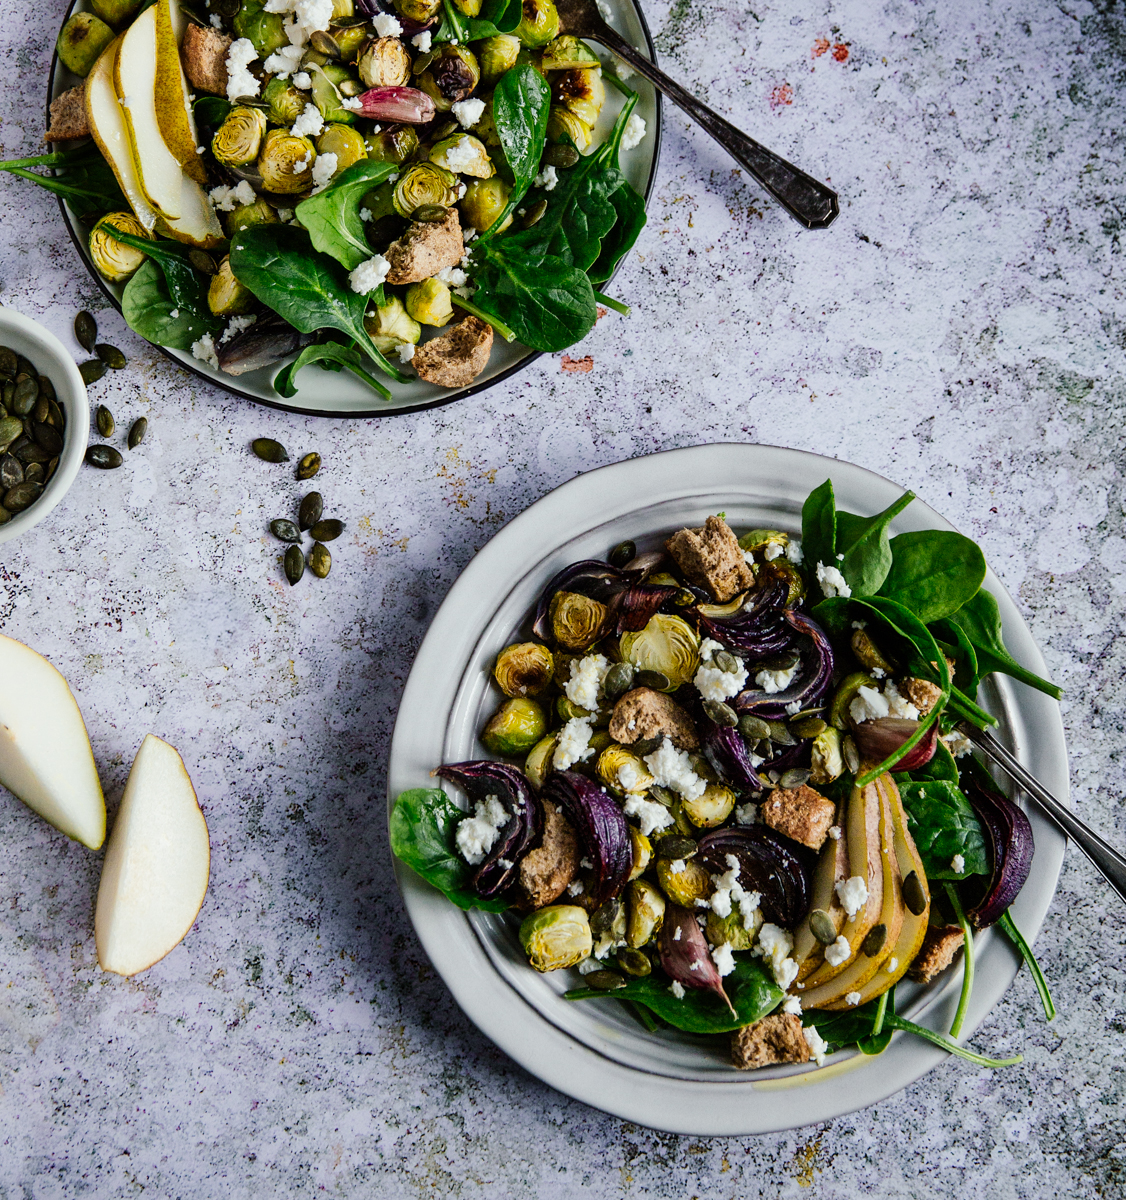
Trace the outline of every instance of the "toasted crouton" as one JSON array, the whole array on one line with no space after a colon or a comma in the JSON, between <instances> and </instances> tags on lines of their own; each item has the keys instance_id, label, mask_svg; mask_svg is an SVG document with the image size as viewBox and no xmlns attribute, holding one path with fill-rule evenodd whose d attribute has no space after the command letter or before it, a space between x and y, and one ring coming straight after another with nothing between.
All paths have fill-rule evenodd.
<instances>
[{"instance_id":1,"label":"toasted crouton","mask_svg":"<svg viewBox=\"0 0 1126 1200\"><path fill-rule=\"evenodd\" d=\"M724 520L716 516L709 516L701 529L682 529L667 541L666 548L689 581L710 591L718 602L727 602L752 585L754 577L735 536Z\"/></svg>"},{"instance_id":2,"label":"toasted crouton","mask_svg":"<svg viewBox=\"0 0 1126 1200\"><path fill-rule=\"evenodd\" d=\"M941 689L935 684L929 681L913 677L908 677L899 684L898 691L917 708L921 716L928 714L942 694Z\"/></svg>"},{"instance_id":3,"label":"toasted crouton","mask_svg":"<svg viewBox=\"0 0 1126 1200\"><path fill-rule=\"evenodd\" d=\"M768 794L761 803L762 822L780 833L814 850L820 850L834 821L836 809L833 803L814 789L805 784L793 789L778 789Z\"/></svg>"},{"instance_id":4,"label":"toasted crouton","mask_svg":"<svg viewBox=\"0 0 1126 1200\"><path fill-rule=\"evenodd\" d=\"M413 222L402 237L387 248L386 257L390 265L386 282L396 285L405 285L429 279L445 268L458 266L465 252L458 211L451 207L442 222Z\"/></svg>"},{"instance_id":5,"label":"toasted crouton","mask_svg":"<svg viewBox=\"0 0 1126 1200\"><path fill-rule=\"evenodd\" d=\"M675 745L682 749L696 749L699 744L697 732L690 716L683 708L668 696L652 689L643 687L629 691L618 700L613 710L609 727L610 736L618 743L626 745L656 737L668 736Z\"/></svg>"},{"instance_id":6,"label":"toasted crouton","mask_svg":"<svg viewBox=\"0 0 1126 1200\"><path fill-rule=\"evenodd\" d=\"M211 28L189 23L186 27L181 47L181 57L186 75L192 87L197 90L226 97L228 78L226 61L233 39Z\"/></svg>"},{"instance_id":7,"label":"toasted crouton","mask_svg":"<svg viewBox=\"0 0 1126 1200\"><path fill-rule=\"evenodd\" d=\"M811 1056L810 1049L803 1033L801 1018L795 1014L778 1013L763 1018L754 1024L733 1031L731 1041L732 1064L739 1069L752 1069L775 1064L808 1062Z\"/></svg>"},{"instance_id":8,"label":"toasted crouton","mask_svg":"<svg viewBox=\"0 0 1126 1200\"><path fill-rule=\"evenodd\" d=\"M573 879L579 867L580 853L576 834L570 823L550 801L544 800L544 829L540 846L532 850L521 860L519 868L519 883L533 908L539 908L552 903L561 896Z\"/></svg>"},{"instance_id":9,"label":"toasted crouton","mask_svg":"<svg viewBox=\"0 0 1126 1200\"><path fill-rule=\"evenodd\" d=\"M468 385L482 372L488 363L493 341L493 331L490 325L471 314L452 327L444 334L420 346L411 360L420 378L443 387L460 387Z\"/></svg>"},{"instance_id":10,"label":"toasted crouton","mask_svg":"<svg viewBox=\"0 0 1126 1200\"><path fill-rule=\"evenodd\" d=\"M961 927L954 925L928 927L922 946L907 973L911 979L921 983L928 983L950 967L954 956L965 940Z\"/></svg>"},{"instance_id":11,"label":"toasted crouton","mask_svg":"<svg viewBox=\"0 0 1126 1200\"><path fill-rule=\"evenodd\" d=\"M81 84L62 93L51 102L49 111L50 119L49 127L44 137L44 142L55 142L81 139L90 136L90 132L85 105L85 86Z\"/></svg>"}]
</instances>

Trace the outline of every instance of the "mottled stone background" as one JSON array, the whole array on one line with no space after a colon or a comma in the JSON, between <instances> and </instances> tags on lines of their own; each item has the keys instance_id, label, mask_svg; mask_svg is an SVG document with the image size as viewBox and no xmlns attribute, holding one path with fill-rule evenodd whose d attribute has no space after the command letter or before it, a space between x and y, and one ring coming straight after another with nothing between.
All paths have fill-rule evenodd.
<instances>
[{"instance_id":1,"label":"mottled stone background","mask_svg":"<svg viewBox=\"0 0 1126 1200\"><path fill-rule=\"evenodd\" d=\"M80 268L51 198L13 179L0 181L0 298L65 336L79 306L98 310L105 335L131 355L130 369L91 388L124 425L144 413L150 437L116 474L85 470L52 518L0 554L0 628L41 650L66 674L81 702L112 808L140 739L151 729L183 750L210 822L212 885L197 927L170 957L131 983L98 971L90 928L101 857L67 841L7 796L0 810L0 1197L126 1196L631 1197L1114 1197L1126 1191L1123 1097L1126 913L1083 859L1071 851L1038 949L1061 1012L1048 1028L1024 972L973 1043L1026 1054L1024 1065L995 1074L953 1060L885 1104L782 1136L711 1141L654 1134L572 1102L529 1077L466 1024L419 948L394 889L383 824L388 738L411 658L437 604L476 549L524 506L581 470L653 450L720 439L774 442L848 458L902 481L980 540L1029 620L1061 685L1077 812L1125 845L1123 731L1126 596L1123 463L1123 95L1126 19L1117 0L978 0L961 4L654 0L646 8L666 68L734 121L839 188L842 214L830 232L804 233L675 112L670 112L649 225L616 285L634 316L607 316L576 354L593 356L591 373L564 373L556 356L462 405L383 422L303 419L253 407L189 377L127 332ZM329 580L287 588L265 522L290 511L300 491L289 471L252 460L246 443L263 433L323 455L326 508L349 521ZM41 133L44 81L62 4L0 1L0 152L31 154Z\"/></svg>"}]
</instances>

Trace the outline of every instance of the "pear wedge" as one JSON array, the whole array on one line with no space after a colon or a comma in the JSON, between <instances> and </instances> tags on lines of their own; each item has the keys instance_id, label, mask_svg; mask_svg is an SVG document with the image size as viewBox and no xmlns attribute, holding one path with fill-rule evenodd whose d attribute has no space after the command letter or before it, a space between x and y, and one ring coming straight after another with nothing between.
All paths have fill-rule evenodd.
<instances>
[{"instance_id":1,"label":"pear wedge","mask_svg":"<svg viewBox=\"0 0 1126 1200\"><path fill-rule=\"evenodd\" d=\"M208 829L182 758L171 745L152 735L147 735L135 758L109 840L99 888L95 916L95 940L99 963L105 971L128 976L148 968L169 953L191 929L206 894L210 863Z\"/></svg>"},{"instance_id":2,"label":"pear wedge","mask_svg":"<svg viewBox=\"0 0 1126 1200\"><path fill-rule=\"evenodd\" d=\"M819 909L826 912L838 936L848 916L835 891L836 884L844 882L849 876L848 840L843 836L837 839L828 839L823 847L813 874L810 913ZM803 981L822 965L824 948L812 933L808 914L795 931L792 957L799 967L797 981ZM838 807L836 821L839 827L843 820L843 804Z\"/></svg>"},{"instance_id":3,"label":"pear wedge","mask_svg":"<svg viewBox=\"0 0 1126 1200\"><path fill-rule=\"evenodd\" d=\"M96 144L113 171L124 194L139 222L150 234L156 226L158 215L143 191L133 158L127 126L114 86L113 77L115 59L122 39L120 35L99 57L87 78L84 93L88 124Z\"/></svg>"},{"instance_id":4,"label":"pear wedge","mask_svg":"<svg viewBox=\"0 0 1126 1200\"><path fill-rule=\"evenodd\" d=\"M6 683L0 703L0 783L56 828L94 850L101 846L105 837L105 805L82 715L65 679L50 663L28 647L8 637L0 636L0 675Z\"/></svg>"},{"instance_id":5,"label":"pear wedge","mask_svg":"<svg viewBox=\"0 0 1126 1200\"><path fill-rule=\"evenodd\" d=\"M170 0L160 0L154 8L155 16L156 57L155 90L157 122L164 141L183 169L197 184L206 185L207 176L197 149L199 140L188 96L188 87L181 63L178 44L170 9Z\"/></svg>"}]
</instances>

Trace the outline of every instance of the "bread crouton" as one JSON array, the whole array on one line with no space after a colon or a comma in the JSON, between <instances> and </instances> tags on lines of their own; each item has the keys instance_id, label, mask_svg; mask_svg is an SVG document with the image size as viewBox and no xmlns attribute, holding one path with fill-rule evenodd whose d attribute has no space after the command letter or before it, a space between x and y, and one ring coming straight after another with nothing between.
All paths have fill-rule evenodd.
<instances>
[{"instance_id":1,"label":"bread crouton","mask_svg":"<svg viewBox=\"0 0 1126 1200\"><path fill-rule=\"evenodd\" d=\"M954 925L928 927L922 946L912 963L907 973L910 978L921 983L929 983L950 966L954 956L965 940L961 927Z\"/></svg>"},{"instance_id":2,"label":"bread crouton","mask_svg":"<svg viewBox=\"0 0 1126 1200\"><path fill-rule=\"evenodd\" d=\"M743 557L743 553L734 534L724 520L717 516L709 516L701 529L681 529L666 542L666 548L690 583L708 589L718 602L727 602L751 586L755 577Z\"/></svg>"},{"instance_id":3,"label":"bread crouton","mask_svg":"<svg viewBox=\"0 0 1126 1200\"><path fill-rule=\"evenodd\" d=\"M797 788L774 790L763 799L761 807L762 822L780 833L814 850L820 850L834 821L836 808L833 803L814 789L804 784Z\"/></svg>"},{"instance_id":4,"label":"bread crouton","mask_svg":"<svg viewBox=\"0 0 1126 1200\"><path fill-rule=\"evenodd\" d=\"M226 61L233 39L211 28L189 23L186 27L181 47L181 57L186 75L192 87L197 90L226 97L228 77Z\"/></svg>"},{"instance_id":5,"label":"bread crouton","mask_svg":"<svg viewBox=\"0 0 1126 1200\"><path fill-rule=\"evenodd\" d=\"M696 749L699 744L696 728L689 714L671 698L663 693L644 687L626 692L615 704L609 726L610 736L621 745L631 745L636 742L666 736L680 749Z\"/></svg>"},{"instance_id":6,"label":"bread crouton","mask_svg":"<svg viewBox=\"0 0 1126 1200\"><path fill-rule=\"evenodd\" d=\"M487 367L493 341L492 326L471 314L450 328L447 332L419 347L411 361L419 377L428 382L450 388L467 386Z\"/></svg>"},{"instance_id":7,"label":"bread crouton","mask_svg":"<svg viewBox=\"0 0 1126 1200\"><path fill-rule=\"evenodd\" d=\"M779 1013L762 1018L754 1024L733 1031L731 1041L731 1054L733 1065L743 1070L784 1063L804 1063L810 1061L811 1053L803 1032L801 1018L795 1014Z\"/></svg>"},{"instance_id":8,"label":"bread crouton","mask_svg":"<svg viewBox=\"0 0 1126 1200\"><path fill-rule=\"evenodd\" d=\"M455 208L449 208L443 222L413 222L402 237L387 248L386 257L390 265L387 282L394 285L405 285L429 279L445 268L457 266L464 255L464 245L458 212Z\"/></svg>"},{"instance_id":9,"label":"bread crouton","mask_svg":"<svg viewBox=\"0 0 1126 1200\"><path fill-rule=\"evenodd\" d=\"M918 709L920 717L929 713L942 694L941 689L935 684L929 681L909 676L898 685L899 692Z\"/></svg>"},{"instance_id":10,"label":"bread crouton","mask_svg":"<svg viewBox=\"0 0 1126 1200\"><path fill-rule=\"evenodd\" d=\"M539 908L552 903L561 896L573 879L580 863L580 851L576 834L570 823L551 801L543 800L544 827L540 846L526 854L519 864L519 885L528 898L532 908Z\"/></svg>"},{"instance_id":11,"label":"bread crouton","mask_svg":"<svg viewBox=\"0 0 1126 1200\"><path fill-rule=\"evenodd\" d=\"M49 110L49 127L44 137L44 142L55 142L81 139L90 136L85 103L85 86L81 84L62 93L51 102Z\"/></svg>"}]
</instances>

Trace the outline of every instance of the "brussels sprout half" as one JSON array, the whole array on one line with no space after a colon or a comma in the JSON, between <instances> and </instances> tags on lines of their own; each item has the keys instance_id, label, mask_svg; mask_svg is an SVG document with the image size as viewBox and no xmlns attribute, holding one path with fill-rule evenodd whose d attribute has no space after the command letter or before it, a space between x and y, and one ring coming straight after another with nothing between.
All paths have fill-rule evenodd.
<instances>
[{"instance_id":1,"label":"brussels sprout half","mask_svg":"<svg viewBox=\"0 0 1126 1200\"><path fill-rule=\"evenodd\" d=\"M211 279L208 290L208 305L211 312L219 316L233 316L248 313L255 306L255 297L247 288L236 279L231 270L229 256L224 256L216 273Z\"/></svg>"},{"instance_id":2,"label":"brussels sprout half","mask_svg":"<svg viewBox=\"0 0 1126 1200\"><path fill-rule=\"evenodd\" d=\"M573 966L589 957L593 948L593 940L588 917L584 909L573 905L552 905L529 914L521 924L519 932L520 942L531 964L537 971L546 972Z\"/></svg>"},{"instance_id":3,"label":"brussels sprout half","mask_svg":"<svg viewBox=\"0 0 1126 1200\"><path fill-rule=\"evenodd\" d=\"M622 634L620 641L620 650L623 660L631 663L640 671L652 671L663 675L670 683L664 690L670 692L692 680L699 666L699 639L697 633L682 618L658 613L652 617L640 632Z\"/></svg>"},{"instance_id":4,"label":"brussels sprout half","mask_svg":"<svg viewBox=\"0 0 1126 1200\"><path fill-rule=\"evenodd\" d=\"M265 190L282 195L300 193L312 185L312 165L316 157L316 152L312 142L308 138L293 136L285 129L272 129L267 133L258 157L258 168Z\"/></svg>"},{"instance_id":5,"label":"brussels sprout half","mask_svg":"<svg viewBox=\"0 0 1126 1200\"><path fill-rule=\"evenodd\" d=\"M486 725L481 734L481 742L490 753L506 756L523 755L533 748L543 737L547 730L547 721L542 707L533 700L521 698L510 698L503 703Z\"/></svg>"},{"instance_id":6,"label":"brussels sprout half","mask_svg":"<svg viewBox=\"0 0 1126 1200\"><path fill-rule=\"evenodd\" d=\"M103 277L112 282L122 282L130 278L141 265L146 256L143 252L117 241L107 229L110 225L125 234L147 239L151 236L131 212L115 212L103 216L94 227L89 237L89 247L92 260Z\"/></svg>"},{"instance_id":7,"label":"brussels sprout half","mask_svg":"<svg viewBox=\"0 0 1126 1200\"><path fill-rule=\"evenodd\" d=\"M221 165L240 167L252 163L258 156L267 128L267 113L258 108L238 106L232 108L212 139L211 148L214 156Z\"/></svg>"}]
</instances>

